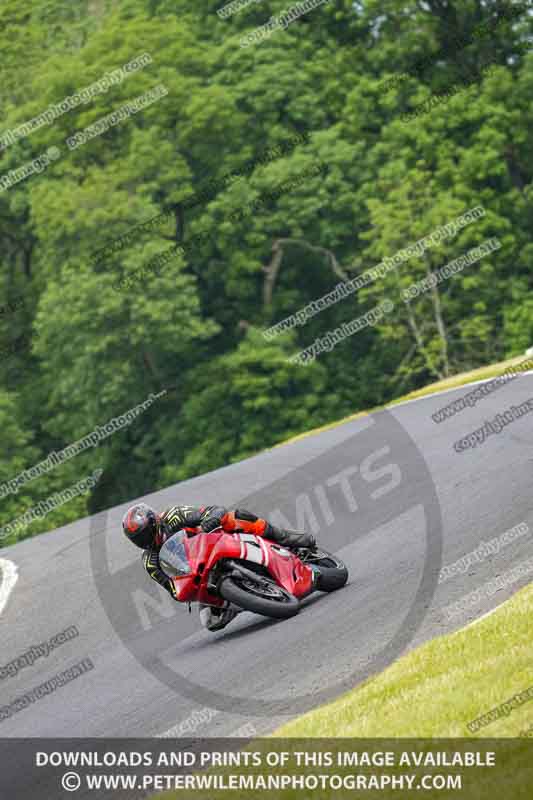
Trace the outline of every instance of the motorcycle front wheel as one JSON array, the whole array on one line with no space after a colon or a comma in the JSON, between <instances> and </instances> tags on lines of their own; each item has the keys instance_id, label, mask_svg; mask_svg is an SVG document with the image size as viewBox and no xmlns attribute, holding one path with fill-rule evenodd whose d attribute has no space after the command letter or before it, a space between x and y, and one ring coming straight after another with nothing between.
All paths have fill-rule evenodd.
<instances>
[{"instance_id":1,"label":"motorcycle front wheel","mask_svg":"<svg viewBox=\"0 0 533 800\"><path fill-rule=\"evenodd\" d=\"M300 608L300 603L297 598L271 580L257 576L257 580L244 576L234 576L223 578L219 587L219 591L222 597L243 609L272 618L287 619L297 614Z\"/></svg>"}]
</instances>

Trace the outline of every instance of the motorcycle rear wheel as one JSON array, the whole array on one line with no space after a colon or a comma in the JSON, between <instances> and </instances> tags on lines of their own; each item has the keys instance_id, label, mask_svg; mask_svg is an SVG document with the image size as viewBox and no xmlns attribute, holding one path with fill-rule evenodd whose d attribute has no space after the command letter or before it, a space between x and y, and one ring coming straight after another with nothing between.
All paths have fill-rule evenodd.
<instances>
[{"instance_id":1,"label":"motorcycle rear wheel","mask_svg":"<svg viewBox=\"0 0 533 800\"><path fill-rule=\"evenodd\" d=\"M257 583L246 577L228 576L221 581L219 591L223 598L245 610L272 618L287 619L297 614L300 609L300 603L298 599L272 581L258 577Z\"/></svg>"},{"instance_id":2,"label":"motorcycle rear wheel","mask_svg":"<svg viewBox=\"0 0 533 800\"><path fill-rule=\"evenodd\" d=\"M316 584L316 590L324 592L330 592L335 591L343 587L346 583L349 576L347 567L342 560L326 551L321 549L301 560L307 565L312 565L318 569L318 578Z\"/></svg>"}]
</instances>

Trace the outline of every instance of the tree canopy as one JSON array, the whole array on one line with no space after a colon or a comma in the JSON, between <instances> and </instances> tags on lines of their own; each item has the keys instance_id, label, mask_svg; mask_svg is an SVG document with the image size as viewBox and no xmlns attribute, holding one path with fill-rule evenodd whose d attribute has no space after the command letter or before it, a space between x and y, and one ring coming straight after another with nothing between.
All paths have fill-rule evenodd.
<instances>
[{"instance_id":1,"label":"tree canopy","mask_svg":"<svg viewBox=\"0 0 533 800\"><path fill-rule=\"evenodd\" d=\"M66 5L62 0L5 0L0 10L2 137L148 52L152 61L45 123L0 149L0 344L0 416L4 442L0 472L1 484L161 391L168 393L113 436L4 497L0 509L0 525L99 467L105 471L94 491L56 509L18 535L27 536L242 458L294 435L459 371L523 352L533 341L533 164L533 57L530 52L533 16L527 5L501 0L338 0L320 5L249 47L240 47L241 38L289 8L280 0L253 3L224 20L216 14L224 0L89 0ZM262 331L479 205L485 216L278 336L267 340ZM302 367L289 358L326 333L364 314L386 297L396 304L393 312ZM400 291L493 236L502 247L406 304ZM93 253L153 216L169 211L163 223L137 232L130 242L95 259ZM66 139L99 123L101 132L71 150ZM52 151L56 155L22 180L16 171ZM158 99L133 110L132 103L159 85L168 91ZM164 265L145 269L161 252L182 246ZM202 202L186 203L209 185ZM124 109L107 127L98 121Z\"/></svg>"}]
</instances>

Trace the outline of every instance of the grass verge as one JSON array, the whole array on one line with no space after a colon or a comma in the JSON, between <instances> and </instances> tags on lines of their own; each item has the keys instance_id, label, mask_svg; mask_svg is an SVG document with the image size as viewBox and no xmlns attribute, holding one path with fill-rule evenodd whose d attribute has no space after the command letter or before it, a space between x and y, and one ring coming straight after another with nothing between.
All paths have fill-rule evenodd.
<instances>
[{"instance_id":1,"label":"grass verge","mask_svg":"<svg viewBox=\"0 0 533 800\"><path fill-rule=\"evenodd\" d=\"M492 751L496 754L496 767L423 768L420 772L403 768L371 767L373 775L412 773L420 780L421 776L461 775L461 787L435 786L422 792L388 787L378 792L325 788L306 792L294 787L271 790L267 796L273 800L341 800L346 798L379 796L383 800L396 798L436 800L498 800L506 796L515 800L531 800L533 784L533 666L531 658L531 620L533 612L533 584L524 588L492 613L461 630L432 640L400 659L384 671L335 701L281 727L270 737L253 741L244 749L265 754L269 751L330 751L335 758L338 751L395 752L398 765L402 753ZM161 800L222 800L229 796L226 790L173 791L157 796ZM309 767L299 768L258 768L257 774L280 773L300 775L323 774L328 770ZM251 774L250 770L241 767L215 770L219 775ZM260 795L239 790L229 792L234 800L249 800ZM364 768L334 768L335 774L364 773ZM492 717L474 731L471 723L490 712ZM473 745L472 738L483 740ZM414 784L413 789L427 788Z\"/></svg>"},{"instance_id":2,"label":"grass verge","mask_svg":"<svg viewBox=\"0 0 533 800\"><path fill-rule=\"evenodd\" d=\"M533 589L533 583L518 592L489 615L456 632L435 638L401 658L380 674L371 678L335 701L286 724L274 733L274 737L498 737L518 737L521 733L533 737L533 674L532 647ZM531 697L473 732L467 724L531 688Z\"/></svg>"}]
</instances>

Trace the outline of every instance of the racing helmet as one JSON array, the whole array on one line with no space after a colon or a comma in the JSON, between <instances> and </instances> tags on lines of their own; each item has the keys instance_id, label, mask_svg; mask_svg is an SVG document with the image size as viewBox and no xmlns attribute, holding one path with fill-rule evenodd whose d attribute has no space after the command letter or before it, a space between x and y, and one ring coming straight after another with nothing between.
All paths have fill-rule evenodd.
<instances>
[{"instance_id":1,"label":"racing helmet","mask_svg":"<svg viewBox=\"0 0 533 800\"><path fill-rule=\"evenodd\" d=\"M124 533L127 539L140 548L145 549L149 548L155 544L155 538L158 531L159 521L159 515L149 506L143 503L139 503L129 508L123 518L122 525Z\"/></svg>"}]
</instances>

